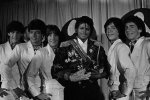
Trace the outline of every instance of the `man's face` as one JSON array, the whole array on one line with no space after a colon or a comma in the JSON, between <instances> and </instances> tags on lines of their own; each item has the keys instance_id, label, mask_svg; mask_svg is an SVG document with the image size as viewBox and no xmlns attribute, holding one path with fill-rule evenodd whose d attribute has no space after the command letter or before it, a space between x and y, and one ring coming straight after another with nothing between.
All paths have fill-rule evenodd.
<instances>
[{"instance_id":1,"label":"man's face","mask_svg":"<svg viewBox=\"0 0 150 100\"><path fill-rule=\"evenodd\" d=\"M51 47L57 47L59 42L59 37L60 36L56 35L52 30L50 35L49 33L48 40L48 42Z\"/></svg>"},{"instance_id":2,"label":"man's face","mask_svg":"<svg viewBox=\"0 0 150 100\"><path fill-rule=\"evenodd\" d=\"M125 32L126 36L129 40L133 41L139 38L140 37L140 33L143 31L140 29L139 30L136 24L132 22L129 22L125 24Z\"/></svg>"},{"instance_id":3,"label":"man's face","mask_svg":"<svg viewBox=\"0 0 150 100\"><path fill-rule=\"evenodd\" d=\"M87 23L84 23L80 24L77 30L78 38L82 39L80 40L84 40L88 39L89 36L91 31L90 27Z\"/></svg>"},{"instance_id":4,"label":"man's face","mask_svg":"<svg viewBox=\"0 0 150 100\"><path fill-rule=\"evenodd\" d=\"M108 38L110 41L114 41L119 38L119 34L117 29L113 23L111 23L107 26L106 30L106 34Z\"/></svg>"},{"instance_id":5,"label":"man's face","mask_svg":"<svg viewBox=\"0 0 150 100\"><path fill-rule=\"evenodd\" d=\"M13 31L8 33L10 43L13 44L17 44L21 42L21 37L23 37L23 33L22 35L21 33L17 31Z\"/></svg>"},{"instance_id":6,"label":"man's face","mask_svg":"<svg viewBox=\"0 0 150 100\"><path fill-rule=\"evenodd\" d=\"M42 41L42 35L40 30L30 30L29 35L30 40L32 44L33 45L40 45Z\"/></svg>"}]
</instances>

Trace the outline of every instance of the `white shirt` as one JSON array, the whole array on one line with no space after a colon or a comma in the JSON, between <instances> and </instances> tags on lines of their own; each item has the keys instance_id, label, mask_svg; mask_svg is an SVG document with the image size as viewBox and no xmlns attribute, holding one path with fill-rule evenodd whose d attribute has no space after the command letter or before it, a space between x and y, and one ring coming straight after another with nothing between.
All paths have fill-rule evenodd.
<instances>
[{"instance_id":1,"label":"white shirt","mask_svg":"<svg viewBox=\"0 0 150 100\"><path fill-rule=\"evenodd\" d=\"M77 37L78 42L84 51L87 53L87 47L88 39L84 42L83 42L78 38Z\"/></svg>"}]
</instances>

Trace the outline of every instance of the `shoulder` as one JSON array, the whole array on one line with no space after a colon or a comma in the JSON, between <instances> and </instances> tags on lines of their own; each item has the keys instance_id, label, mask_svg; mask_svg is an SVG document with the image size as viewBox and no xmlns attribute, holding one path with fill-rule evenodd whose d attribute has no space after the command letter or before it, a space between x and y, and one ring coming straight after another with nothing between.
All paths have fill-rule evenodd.
<instances>
[{"instance_id":1,"label":"shoulder","mask_svg":"<svg viewBox=\"0 0 150 100\"><path fill-rule=\"evenodd\" d=\"M6 44L5 42L4 44L2 44L0 45L0 49L1 49L5 48Z\"/></svg>"},{"instance_id":2,"label":"shoulder","mask_svg":"<svg viewBox=\"0 0 150 100\"><path fill-rule=\"evenodd\" d=\"M72 40L68 40L68 41L61 42L60 47L66 47L70 46L70 41Z\"/></svg>"},{"instance_id":3,"label":"shoulder","mask_svg":"<svg viewBox=\"0 0 150 100\"><path fill-rule=\"evenodd\" d=\"M125 43L121 42L122 43L118 43L116 46L118 52L119 51L120 52L121 50L121 52L126 51L128 51L129 53L130 49L129 48Z\"/></svg>"},{"instance_id":4,"label":"shoulder","mask_svg":"<svg viewBox=\"0 0 150 100\"><path fill-rule=\"evenodd\" d=\"M143 42L144 47L146 47L150 48L150 37L146 37Z\"/></svg>"},{"instance_id":5,"label":"shoulder","mask_svg":"<svg viewBox=\"0 0 150 100\"><path fill-rule=\"evenodd\" d=\"M102 43L101 42L97 40L89 39L89 43L90 42L95 46L100 47L98 46L102 46Z\"/></svg>"},{"instance_id":6,"label":"shoulder","mask_svg":"<svg viewBox=\"0 0 150 100\"><path fill-rule=\"evenodd\" d=\"M49 54L48 48L46 47L42 47L44 48L40 48L39 50L36 51L40 54L47 55Z\"/></svg>"},{"instance_id":7,"label":"shoulder","mask_svg":"<svg viewBox=\"0 0 150 100\"><path fill-rule=\"evenodd\" d=\"M26 43L22 43L15 45L19 47L22 48L26 48L28 44Z\"/></svg>"}]
</instances>

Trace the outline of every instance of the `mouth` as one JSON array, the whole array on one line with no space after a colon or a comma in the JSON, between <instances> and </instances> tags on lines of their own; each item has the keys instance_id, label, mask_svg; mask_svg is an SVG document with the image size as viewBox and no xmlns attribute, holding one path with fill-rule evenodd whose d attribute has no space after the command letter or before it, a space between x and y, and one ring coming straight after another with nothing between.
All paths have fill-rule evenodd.
<instances>
[{"instance_id":1,"label":"mouth","mask_svg":"<svg viewBox=\"0 0 150 100\"><path fill-rule=\"evenodd\" d=\"M132 33L126 33L128 36L134 34Z\"/></svg>"},{"instance_id":2,"label":"mouth","mask_svg":"<svg viewBox=\"0 0 150 100\"><path fill-rule=\"evenodd\" d=\"M113 36L115 34L108 34L108 36Z\"/></svg>"}]
</instances>

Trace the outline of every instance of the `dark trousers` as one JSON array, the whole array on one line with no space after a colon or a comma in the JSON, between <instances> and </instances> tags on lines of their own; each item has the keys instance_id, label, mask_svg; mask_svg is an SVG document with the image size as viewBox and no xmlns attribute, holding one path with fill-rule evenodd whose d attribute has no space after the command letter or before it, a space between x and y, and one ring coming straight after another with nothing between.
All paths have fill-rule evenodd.
<instances>
[{"instance_id":1,"label":"dark trousers","mask_svg":"<svg viewBox=\"0 0 150 100\"><path fill-rule=\"evenodd\" d=\"M64 100L104 100L104 97L101 91L100 92L100 88L98 84L94 84L92 85L93 84L86 86L81 87L83 86L74 85L67 87L65 87L64 92Z\"/></svg>"}]
</instances>

